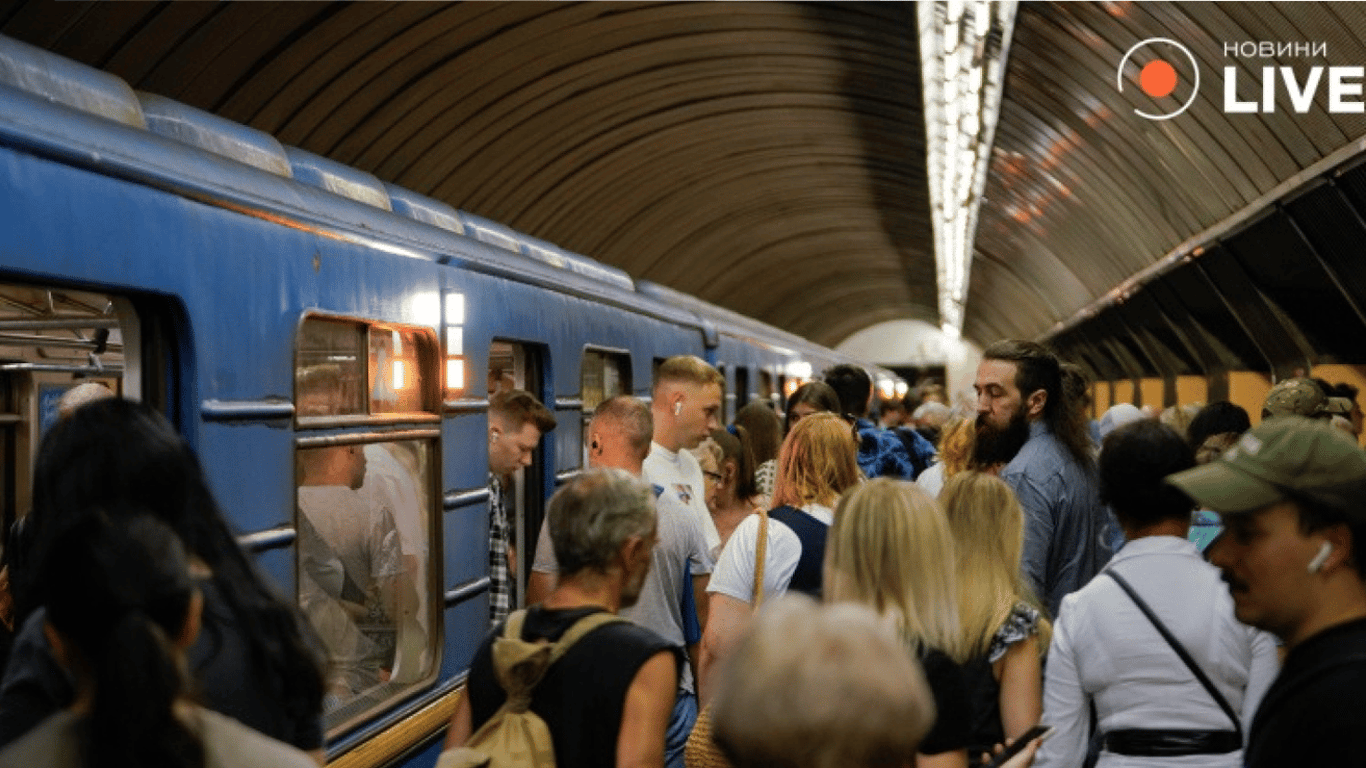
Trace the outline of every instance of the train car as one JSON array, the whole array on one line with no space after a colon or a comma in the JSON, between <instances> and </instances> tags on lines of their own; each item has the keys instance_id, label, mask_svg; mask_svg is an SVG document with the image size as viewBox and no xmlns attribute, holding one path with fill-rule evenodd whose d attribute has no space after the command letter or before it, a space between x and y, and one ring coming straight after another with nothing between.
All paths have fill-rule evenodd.
<instances>
[{"instance_id":1,"label":"train car","mask_svg":"<svg viewBox=\"0 0 1366 768\"><path fill-rule=\"evenodd\" d=\"M501 387L527 388L549 405L560 422L516 481L517 539L533 542L554 485L583 466L583 419L602 398L623 392L649 397L653 364L672 354L699 354L726 371L728 413L754 397L780 401L796 384L841 357L827 349L544 243L175 101L131 90L121 79L0 36L0 437L3 521L7 526L27 510L32 455L63 391L90 379L162 409L198 451L222 504L261 568L314 620L337 661L341 643L383 663L331 678L326 714L329 760L347 766L432 765L475 646L487 630L487 395ZM391 541L406 605L374 627L334 626L312 563L346 561L333 547L338 528ZM389 493L393 514L379 521L367 506L322 497L302 480L307 466L330 450L360 446L365 457L361 493Z\"/></svg>"}]
</instances>

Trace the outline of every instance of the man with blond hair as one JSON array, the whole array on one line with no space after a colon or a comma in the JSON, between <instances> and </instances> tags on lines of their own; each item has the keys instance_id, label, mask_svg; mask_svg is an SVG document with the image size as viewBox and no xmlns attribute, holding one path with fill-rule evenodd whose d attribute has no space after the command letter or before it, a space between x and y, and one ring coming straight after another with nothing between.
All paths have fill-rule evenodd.
<instances>
[{"instance_id":1,"label":"man with blond hair","mask_svg":"<svg viewBox=\"0 0 1366 768\"><path fill-rule=\"evenodd\" d=\"M720 426L723 377L714 367L696 356L675 356L664 361L656 371L651 406L654 424L652 445L643 467L644 478L675 496L696 513L702 524L709 549L717 546L720 539L705 502L702 470L697 460L690 452Z\"/></svg>"}]
</instances>

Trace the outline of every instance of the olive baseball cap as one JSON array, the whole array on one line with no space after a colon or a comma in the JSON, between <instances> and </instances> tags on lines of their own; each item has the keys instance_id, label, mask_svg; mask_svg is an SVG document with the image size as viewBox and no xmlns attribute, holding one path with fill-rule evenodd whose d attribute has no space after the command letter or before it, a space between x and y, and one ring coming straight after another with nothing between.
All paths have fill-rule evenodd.
<instances>
[{"instance_id":1,"label":"olive baseball cap","mask_svg":"<svg viewBox=\"0 0 1366 768\"><path fill-rule=\"evenodd\" d=\"M1246 433L1219 459L1208 464L1168 476L1166 481L1184 492L1204 508L1225 514L1252 511L1291 497L1305 498L1331 506L1354 516L1366 517L1366 455L1348 435L1324 421L1297 416L1281 416L1264 422Z\"/></svg>"}]
</instances>

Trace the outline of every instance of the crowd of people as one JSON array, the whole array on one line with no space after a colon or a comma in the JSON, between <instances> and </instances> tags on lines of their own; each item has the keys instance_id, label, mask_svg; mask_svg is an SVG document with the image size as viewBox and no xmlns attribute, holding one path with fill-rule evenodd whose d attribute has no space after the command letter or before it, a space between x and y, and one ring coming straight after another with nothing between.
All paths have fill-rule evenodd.
<instances>
[{"instance_id":1,"label":"crowd of people","mask_svg":"<svg viewBox=\"0 0 1366 768\"><path fill-rule=\"evenodd\" d=\"M510 579L518 559L500 497L507 477L526 464L555 418L530 392L497 391L489 408L491 631L469 661L469 678L447 732L442 765L480 765L491 734L511 712L542 721L543 753L564 766L980 766L1275 766L1358 762L1365 730L1354 701L1366 674L1366 456L1352 435L1361 422L1354 393L1300 377L1280 382L1267 397L1258 427L1230 402L1153 414L1117 406L1093 423L1084 373L1034 342L1004 341L987 347L975 378L976 412L899 405L872 419L872 380L857 366L837 366L791 395L785 415L755 402L721 425L722 375L698 357L673 357L659 366L649 402L624 394L601 401L584 431L587 466L550 499L523 601ZM351 532L301 530L301 605L280 599L236 543L190 447L152 407L104 394L72 405L42 439L33 476L33 508L4 551L14 631L0 690L0 766L321 764L327 701L397 675L401 656L347 616L385 614L391 635L416 615L401 575L418 553L402 546L404 522L356 513ZM322 493L405 496L403 484L368 482L367 472L404 458L328 444L299 455L301 526ZM370 574L351 594L331 585L333 572Z\"/></svg>"}]
</instances>

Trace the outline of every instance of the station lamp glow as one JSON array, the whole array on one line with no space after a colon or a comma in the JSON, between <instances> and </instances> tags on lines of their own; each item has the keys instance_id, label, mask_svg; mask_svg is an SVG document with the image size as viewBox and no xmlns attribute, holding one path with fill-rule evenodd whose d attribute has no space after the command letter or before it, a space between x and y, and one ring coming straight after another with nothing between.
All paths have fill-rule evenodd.
<instances>
[{"instance_id":1,"label":"station lamp glow","mask_svg":"<svg viewBox=\"0 0 1366 768\"><path fill-rule=\"evenodd\" d=\"M1015 1L945 0L917 4L926 137L927 166L938 284L938 304L943 329L947 337L957 339L962 329L978 211L985 182L999 112L1006 60L1017 9Z\"/></svg>"}]
</instances>

